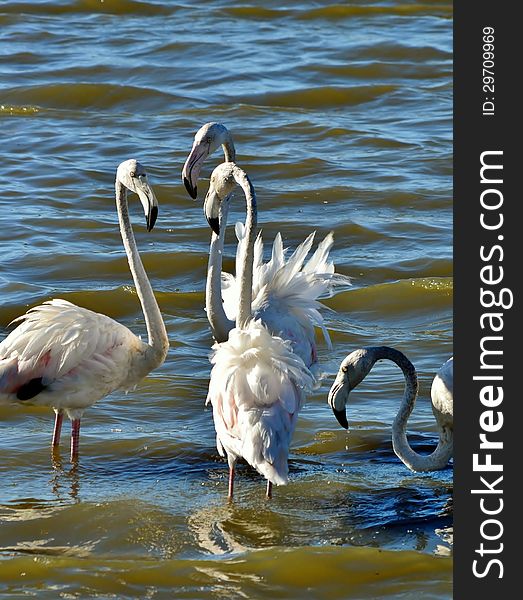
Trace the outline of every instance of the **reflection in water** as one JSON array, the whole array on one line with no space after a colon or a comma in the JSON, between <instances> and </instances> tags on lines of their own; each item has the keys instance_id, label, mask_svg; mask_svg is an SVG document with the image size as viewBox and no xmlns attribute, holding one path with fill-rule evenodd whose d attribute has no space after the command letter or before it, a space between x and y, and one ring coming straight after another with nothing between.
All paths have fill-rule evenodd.
<instances>
[{"instance_id":1,"label":"reflection in water","mask_svg":"<svg viewBox=\"0 0 523 600\"><path fill-rule=\"evenodd\" d=\"M22 541L11 547L0 547L0 552L17 552L22 554L56 556L59 557L67 556L81 558L86 558L90 556L92 551L95 547L94 543L89 546L84 545L80 546L72 545L62 546L56 545L52 545L53 538L47 539L39 539L28 541Z\"/></svg>"},{"instance_id":2,"label":"reflection in water","mask_svg":"<svg viewBox=\"0 0 523 600\"><path fill-rule=\"evenodd\" d=\"M228 531L228 523L232 518L235 511L234 505L227 503L222 505L206 506L193 512L188 518L188 525L191 532L196 538L198 546L208 553L219 555L244 552L249 549L236 540L233 533Z\"/></svg>"},{"instance_id":3,"label":"reflection in water","mask_svg":"<svg viewBox=\"0 0 523 600\"><path fill-rule=\"evenodd\" d=\"M435 529L435 534L441 538L445 545L437 544L434 553L438 555L445 556L449 556L452 554L453 542L453 526L443 528L439 529Z\"/></svg>"},{"instance_id":4,"label":"reflection in water","mask_svg":"<svg viewBox=\"0 0 523 600\"><path fill-rule=\"evenodd\" d=\"M51 490L58 500L63 500L65 494L69 496L74 502L80 502L79 493L80 489L79 468L78 460L72 463L66 462L71 465L69 469L65 470L63 465L63 461L61 457L59 448L52 448L52 464L53 472L50 480Z\"/></svg>"}]
</instances>

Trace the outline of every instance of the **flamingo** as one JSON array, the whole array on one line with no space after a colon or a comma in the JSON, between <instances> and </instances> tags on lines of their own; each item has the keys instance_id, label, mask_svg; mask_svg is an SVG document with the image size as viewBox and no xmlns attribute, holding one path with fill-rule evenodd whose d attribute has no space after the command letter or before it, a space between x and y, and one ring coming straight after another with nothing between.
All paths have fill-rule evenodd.
<instances>
[{"instance_id":1,"label":"flamingo","mask_svg":"<svg viewBox=\"0 0 523 600\"><path fill-rule=\"evenodd\" d=\"M272 484L282 485L288 483L288 453L299 410L303 404L306 392L312 388L314 377L290 342L275 334L251 311L255 233L257 219L255 191L246 173L233 162L224 162L212 172L210 187L205 200L205 212L208 219L216 218L220 211L220 205L238 184L245 195L247 211L243 243L241 249L239 280L239 302L235 326L229 333L227 341L215 343L207 402L212 405L218 452L223 457L227 457L229 468L228 499L233 498L234 470L238 458L243 458L267 479L266 497L272 498Z\"/></svg>"},{"instance_id":2,"label":"flamingo","mask_svg":"<svg viewBox=\"0 0 523 600\"><path fill-rule=\"evenodd\" d=\"M149 343L144 342L126 327L105 315L77 306L63 299L54 299L33 308L12 322L19 324L0 344L0 403L28 404L52 407L55 413L55 422L52 440L53 450L59 445L64 412L71 421L71 440L70 455L72 463L77 461L81 418L86 409L116 389L130 390L152 370L164 363L169 345L165 326L151 286L140 258L129 217L127 199L128 191L136 192L143 206L146 218L147 231L151 231L158 215L158 202L148 181L144 167L133 158L118 165L115 184L116 203L121 235L132 275L145 318Z\"/></svg>"},{"instance_id":3,"label":"flamingo","mask_svg":"<svg viewBox=\"0 0 523 600\"><path fill-rule=\"evenodd\" d=\"M263 264L263 242L260 234L255 244L253 270L252 308L255 319L261 319L271 333L292 342L293 348L309 367L317 362L317 353L314 326L321 328L328 347L331 348L331 342L319 310L325 307L317 299L333 294L336 286L350 283L350 279L335 273L334 264L328 256L333 244L333 233L328 234L305 265L306 258L312 247L315 233L311 233L286 262L281 234L277 233L273 244L271 261ZM208 272L206 287L206 311L216 342L226 341L231 330L235 325L241 281L227 273L222 273L222 260L230 194L221 199L219 213L207 216L213 232L211 237ZM232 136L223 124L211 122L201 127L195 135L193 146L182 170L182 180L191 197L196 198L198 177L205 159L221 145L223 149L226 162L234 161L236 154ZM236 274L240 272L240 264L245 242L245 228L239 222L235 227L238 240Z\"/></svg>"},{"instance_id":4,"label":"flamingo","mask_svg":"<svg viewBox=\"0 0 523 600\"><path fill-rule=\"evenodd\" d=\"M439 440L436 449L429 455L420 455L411 448L406 435L407 421L413 410L418 392L418 382L415 368L408 358L399 350L386 346L380 346L354 350L342 362L335 381L329 391L328 402L341 426L347 429L346 405L350 391L356 387L368 374L378 360L391 360L402 369L406 382L404 396L392 426L392 439L394 452L411 471L431 471L445 468L453 453L453 357L449 358L438 371L432 383L431 392L432 407L438 428Z\"/></svg>"}]
</instances>

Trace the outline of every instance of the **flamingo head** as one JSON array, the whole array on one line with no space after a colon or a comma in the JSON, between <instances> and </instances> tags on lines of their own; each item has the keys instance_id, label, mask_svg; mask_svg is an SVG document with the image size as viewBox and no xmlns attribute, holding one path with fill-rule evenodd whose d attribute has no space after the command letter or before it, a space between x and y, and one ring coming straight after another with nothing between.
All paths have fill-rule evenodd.
<instances>
[{"instance_id":1,"label":"flamingo head","mask_svg":"<svg viewBox=\"0 0 523 600\"><path fill-rule=\"evenodd\" d=\"M370 350L364 349L359 349L348 355L342 362L335 380L328 394L328 403L333 411L334 415L342 427L348 429L348 423L346 411L346 405L348 401L350 391L356 387L364 379L371 369L375 361Z\"/></svg>"},{"instance_id":2,"label":"flamingo head","mask_svg":"<svg viewBox=\"0 0 523 600\"><path fill-rule=\"evenodd\" d=\"M206 158L222 145L226 151L226 160L235 160L234 147L230 133L225 126L220 123L214 122L210 122L202 126L195 135L193 145L184 165L182 171L182 180L188 193L193 199L197 199L197 183L201 168Z\"/></svg>"},{"instance_id":3,"label":"flamingo head","mask_svg":"<svg viewBox=\"0 0 523 600\"><path fill-rule=\"evenodd\" d=\"M139 162L134 159L130 159L121 163L118 167L116 176L117 182L119 182L128 190L137 194L142 204L146 219L147 231L152 231L158 215L158 202L152 189L148 181L145 169Z\"/></svg>"},{"instance_id":4,"label":"flamingo head","mask_svg":"<svg viewBox=\"0 0 523 600\"><path fill-rule=\"evenodd\" d=\"M204 202L204 212L207 220L212 230L218 235L220 231L220 219L221 207L224 202L228 201L230 195L238 183L235 174L238 169L234 162L224 162L215 168L211 176L209 189Z\"/></svg>"}]
</instances>

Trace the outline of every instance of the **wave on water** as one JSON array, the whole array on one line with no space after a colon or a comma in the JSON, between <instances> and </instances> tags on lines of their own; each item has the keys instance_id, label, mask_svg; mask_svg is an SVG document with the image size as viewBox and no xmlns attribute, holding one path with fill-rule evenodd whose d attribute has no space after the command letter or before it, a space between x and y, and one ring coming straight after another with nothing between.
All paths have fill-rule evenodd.
<instances>
[{"instance_id":1,"label":"wave on water","mask_svg":"<svg viewBox=\"0 0 523 600\"><path fill-rule=\"evenodd\" d=\"M272 92L247 96L237 99L242 102L268 106L294 107L303 109L325 107L332 107L354 105L372 101L396 91L397 86L391 85L369 85L365 86L326 86L291 90L284 92Z\"/></svg>"},{"instance_id":2,"label":"wave on water","mask_svg":"<svg viewBox=\"0 0 523 600\"><path fill-rule=\"evenodd\" d=\"M452 18L452 3L444 2L436 5L432 3L394 4L371 3L359 4L354 3L346 4L334 4L321 7L309 8L305 7L293 8L286 7L273 9L265 7L253 6L237 6L224 8L223 12L238 17L262 19L280 19L284 17L293 17L302 20L333 19L350 17L367 16L420 16L427 15L445 18Z\"/></svg>"},{"instance_id":3,"label":"wave on water","mask_svg":"<svg viewBox=\"0 0 523 600\"><path fill-rule=\"evenodd\" d=\"M385 283L381 283L343 292L330 299L326 303L329 307L339 311L372 311L385 312L390 316L395 313L410 314L416 310L428 310L432 312L451 303L453 292L453 277L426 277L424 278L414 278Z\"/></svg>"},{"instance_id":4,"label":"wave on water","mask_svg":"<svg viewBox=\"0 0 523 600\"><path fill-rule=\"evenodd\" d=\"M149 1L129 0L77 0L73 2L63 0L60 2L17 2L10 1L6 6L2 6L2 12L20 15L25 13L34 14L56 15L80 13L106 13L114 15L127 15L132 14L155 15L163 15L172 14L177 8L165 3L158 3Z\"/></svg>"},{"instance_id":5,"label":"wave on water","mask_svg":"<svg viewBox=\"0 0 523 600\"><path fill-rule=\"evenodd\" d=\"M26 86L4 91L3 95L6 101L18 105L37 105L32 108L33 112L38 112L40 106L62 109L89 109L94 108L128 110L139 107L142 112L145 105L148 110L164 110L171 105L182 101L182 97L177 97L171 94L152 89L126 85L119 85L103 83L61 83L42 85Z\"/></svg>"},{"instance_id":6,"label":"wave on water","mask_svg":"<svg viewBox=\"0 0 523 600\"><path fill-rule=\"evenodd\" d=\"M74 586L68 588L80 595L101 591L106 596L116 592L119 597L128 597L129 589L152 590L163 597L181 589L186 597L209 597L204 590L211 589L214 598L281 596L283 589L288 597L304 597L304 590L328 590L329 598L356 598L365 599L411 597L412 588L416 590L415 598L447 599L452 579L452 561L448 558L433 556L414 551L399 552L379 548L324 546L322 547L270 548L229 555L219 560L211 555L151 562L150 558L140 559L137 555L113 557L108 568L107 556L72 557L35 561L32 555L21 555L4 564L2 568L8 581L20 580L20 573L24 573L23 588L25 595L32 590L41 590L43 580L51 590L63 586L64 580L70 582L74 573ZM350 595L340 596L342 589ZM18 584L13 589L21 589Z\"/></svg>"}]
</instances>

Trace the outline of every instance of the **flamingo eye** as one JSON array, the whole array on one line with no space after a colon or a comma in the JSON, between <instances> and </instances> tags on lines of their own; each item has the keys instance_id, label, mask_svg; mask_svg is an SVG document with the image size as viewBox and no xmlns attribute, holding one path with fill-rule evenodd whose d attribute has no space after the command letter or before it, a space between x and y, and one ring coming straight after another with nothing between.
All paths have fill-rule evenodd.
<instances>
[{"instance_id":1,"label":"flamingo eye","mask_svg":"<svg viewBox=\"0 0 523 600\"><path fill-rule=\"evenodd\" d=\"M130 172L130 177L134 178L136 175L137 174L133 171Z\"/></svg>"},{"instance_id":2,"label":"flamingo eye","mask_svg":"<svg viewBox=\"0 0 523 600\"><path fill-rule=\"evenodd\" d=\"M348 367L344 365L341 370L343 371L341 372L347 373L348 371Z\"/></svg>"}]
</instances>

